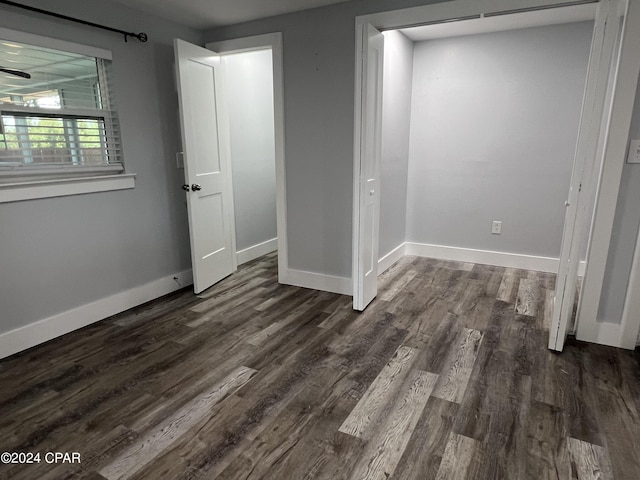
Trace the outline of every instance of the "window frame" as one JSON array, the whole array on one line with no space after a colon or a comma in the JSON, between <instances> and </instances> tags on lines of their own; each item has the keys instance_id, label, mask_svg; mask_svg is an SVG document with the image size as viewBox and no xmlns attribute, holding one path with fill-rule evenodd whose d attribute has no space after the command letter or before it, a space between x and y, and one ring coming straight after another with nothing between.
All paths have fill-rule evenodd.
<instances>
[{"instance_id":1,"label":"window frame","mask_svg":"<svg viewBox=\"0 0 640 480\"><path fill-rule=\"evenodd\" d=\"M108 165L88 165L77 166L69 165L28 167L23 165L14 169L9 168L0 170L0 203L61 196L73 195L135 188L135 174L128 173L123 163ZM110 61L113 60L111 51L100 48L0 27L0 39L82 55ZM81 109L53 110L34 107L21 108L17 106L5 105L0 110L4 112L14 112L23 114L31 112L37 115L39 112L51 116L76 115L90 117L104 118L106 129L108 120L108 113L103 110ZM107 80L101 76L100 80L101 84ZM110 90L109 95L114 95ZM120 137L120 149L122 141Z\"/></svg>"}]
</instances>

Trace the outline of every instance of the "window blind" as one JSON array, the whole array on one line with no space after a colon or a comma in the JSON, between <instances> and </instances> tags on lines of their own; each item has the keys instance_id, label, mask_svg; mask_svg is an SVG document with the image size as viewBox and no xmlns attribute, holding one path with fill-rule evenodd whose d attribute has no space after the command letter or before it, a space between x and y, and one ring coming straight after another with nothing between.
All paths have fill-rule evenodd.
<instances>
[{"instance_id":1,"label":"window blind","mask_svg":"<svg viewBox=\"0 0 640 480\"><path fill-rule=\"evenodd\" d=\"M9 41L0 40L0 67L29 74L20 76L5 72L0 73L0 174L10 174L39 173L45 169L90 167L94 169L100 167L110 170L124 170L119 124L111 91L111 60Z\"/></svg>"}]
</instances>

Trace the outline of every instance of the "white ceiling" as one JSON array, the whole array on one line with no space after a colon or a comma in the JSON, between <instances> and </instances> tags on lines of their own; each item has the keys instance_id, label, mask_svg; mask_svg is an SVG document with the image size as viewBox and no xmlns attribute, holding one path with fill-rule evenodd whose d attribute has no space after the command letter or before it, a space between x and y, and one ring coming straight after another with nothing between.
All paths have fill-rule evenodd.
<instances>
[{"instance_id":1,"label":"white ceiling","mask_svg":"<svg viewBox=\"0 0 640 480\"><path fill-rule=\"evenodd\" d=\"M504 15L429 25L400 29L400 31L413 41L423 41L432 39L492 32L548 25L568 23L591 20L595 18L597 3L588 4Z\"/></svg>"},{"instance_id":2,"label":"white ceiling","mask_svg":"<svg viewBox=\"0 0 640 480\"><path fill-rule=\"evenodd\" d=\"M114 0L119 3L143 11L174 20L198 29L204 29L234 24L282 14L305 10L337 3L342 3L351 0Z\"/></svg>"}]
</instances>

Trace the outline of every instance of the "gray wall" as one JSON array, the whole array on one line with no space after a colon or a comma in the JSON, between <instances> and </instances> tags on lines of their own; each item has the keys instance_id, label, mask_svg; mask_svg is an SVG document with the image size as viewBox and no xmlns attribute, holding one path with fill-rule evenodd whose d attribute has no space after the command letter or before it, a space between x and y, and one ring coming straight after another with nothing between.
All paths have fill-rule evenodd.
<instances>
[{"instance_id":1,"label":"gray wall","mask_svg":"<svg viewBox=\"0 0 640 480\"><path fill-rule=\"evenodd\" d=\"M559 257L565 212L564 202L567 198L576 143L593 26L592 21L433 40L415 43L408 196L407 241L551 257ZM491 235L491 220L502 220L502 235Z\"/></svg>"},{"instance_id":2,"label":"gray wall","mask_svg":"<svg viewBox=\"0 0 640 480\"><path fill-rule=\"evenodd\" d=\"M134 39L125 44L121 36L0 6L0 26L112 50L115 92L121 125L123 146L127 171L137 174L136 189L0 204L0 271L4 274L0 290L0 332L5 332L191 267L184 193L180 190L183 172L176 168L175 152L180 150L177 99L174 84L172 39L176 37L202 44L203 37L199 32L108 2L87 2L79 0L59 0L54 3L56 11L128 30L148 32L150 41L143 44ZM43 0L29 3L44 9L51 8L51 2Z\"/></svg>"},{"instance_id":3,"label":"gray wall","mask_svg":"<svg viewBox=\"0 0 640 480\"><path fill-rule=\"evenodd\" d=\"M351 273L351 218L353 155L353 107L355 44L355 16L364 14L402 8L435 2L420 0L363 0L207 31L206 41L215 41L278 31L283 32L284 58L286 154L290 263L292 267L323 273L349 277ZM610 257L608 282L605 288L625 289L628 279L628 268L621 268L612 263ZM614 236L615 243L634 244L637 233L634 228L621 229L621 224L617 224ZM621 195L638 197L637 182L632 184L627 179ZM634 120L636 135L640 129L640 104L636 103ZM514 223L506 223L504 236ZM620 204L618 211L620 216L624 207Z\"/></svg>"},{"instance_id":4,"label":"gray wall","mask_svg":"<svg viewBox=\"0 0 640 480\"><path fill-rule=\"evenodd\" d=\"M209 31L206 35L207 42L274 32L283 32L284 79L285 147L289 268L343 277L351 277L354 101L355 21L356 15L417 5L431 2L416 0L368 0L347 2L340 4Z\"/></svg>"},{"instance_id":5,"label":"gray wall","mask_svg":"<svg viewBox=\"0 0 640 480\"><path fill-rule=\"evenodd\" d=\"M256 51L224 56L227 93L227 104L229 115L237 250L242 250L277 237L276 219L275 149L274 136L273 77L271 50Z\"/></svg>"},{"instance_id":6,"label":"gray wall","mask_svg":"<svg viewBox=\"0 0 640 480\"><path fill-rule=\"evenodd\" d=\"M382 128L381 189L379 244L380 258L405 242L406 220L406 198L409 152L409 142L411 107L411 92L413 65L413 43L401 33L396 31L385 32Z\"/></svg>"}]
</instances>

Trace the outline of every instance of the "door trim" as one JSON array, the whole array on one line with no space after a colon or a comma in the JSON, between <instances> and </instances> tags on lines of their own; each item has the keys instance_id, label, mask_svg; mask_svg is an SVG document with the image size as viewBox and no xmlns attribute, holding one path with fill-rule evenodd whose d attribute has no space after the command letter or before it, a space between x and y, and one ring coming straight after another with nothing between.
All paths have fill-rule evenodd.
<instances>
[{"instance_id":1,"label":"door trim","mask_svg":"<svg viewBox=\"0 0 640 480\"><path fill-rule=\"evenodd\" d=\"M615 81L613 105L609 119L609 133L601 162L602 168L595 206L587 256L587 269L578 306L576 337L581 340L630 349L635 348L640 319L631 317L629 307L633 310L632 293L631 287L635 280L631 277L627 287L627 299L620 323L598 322L598 313L605 277L605 273L622 175L622 171L627 155L630 129L640 68L640 57L636 54L640 49L640 6L637 1L628 1L625 30L620 49L619 69Z\"/></svg>"},{"instance_id":2,"label":"door trim","mask_svg":"<svg viewBox=\"0 0 640 480\"><path fill-rule=\"evenodd\" d=\"M223 56L230 54L271 48L273 67L274 111L275 155L276 175L276 203L277 225L278 273L278 283L289 283L287 219L285 143L284 104L284 91L283 48L282 33L277 32L267 34L206 43L206 48L216 52Z\"/></svg>"},{"instance_id":3,"label":"door trim","mask_svg":"<svg viewBox=\"0 0 640 480\"><path fill-rule=\"evenodd\" d=\"M559 266L556 278L548 347L553 350L562 351L571 325L575 301L580 299L577 294L578 282L577 264L580 256L587 245L593 210L589 211L590 199L595 198L599 179L601 154L606 136L606 128L602 119L609 116L615 75L619 61L616 47L618 34L622 32L619 27L612 28L610 23L617 15L618 0L602 0L599 5L594 24L577 140L565 214Z\"/></svg>"},{"instance_id":4,"label":"door trim","mask_svg":"<svg viewBox=\"0 0 640 480\"><path fill-rule=\"evenodd\" d=\"M631 293L640 291L640 233L639 231L636 243L625 301L623 309L621 325L621 338L625 339L630 344L640 345L640 295L634 295Z\"/></svg>"}]
</instances>

